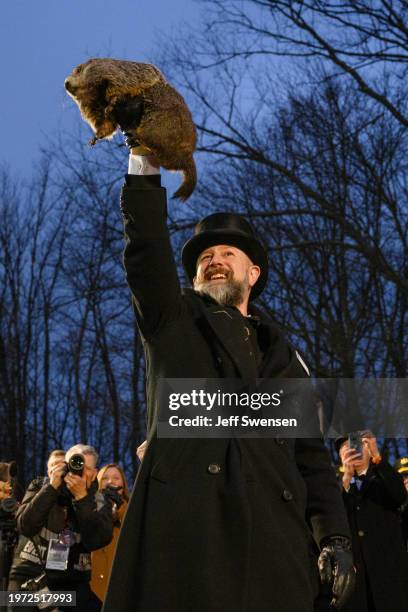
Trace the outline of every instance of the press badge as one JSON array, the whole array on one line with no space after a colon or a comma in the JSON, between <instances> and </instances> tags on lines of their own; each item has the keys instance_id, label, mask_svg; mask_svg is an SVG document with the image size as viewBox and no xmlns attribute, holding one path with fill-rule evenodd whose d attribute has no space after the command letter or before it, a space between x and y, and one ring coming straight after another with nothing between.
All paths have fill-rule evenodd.
<instances>
[{"instance_id":1,"label":"press badge","mask_svg":"<svg viewBox=\"0 0 408 612\"><path fill-rule=\"evenodd\" d=\"M50 539L49 546L47 556L46 565L46 569L59 570L63 571L67 569L68 563L68 559L70 547L67 545L55 539Z\"/></svg>"}]
</instances>

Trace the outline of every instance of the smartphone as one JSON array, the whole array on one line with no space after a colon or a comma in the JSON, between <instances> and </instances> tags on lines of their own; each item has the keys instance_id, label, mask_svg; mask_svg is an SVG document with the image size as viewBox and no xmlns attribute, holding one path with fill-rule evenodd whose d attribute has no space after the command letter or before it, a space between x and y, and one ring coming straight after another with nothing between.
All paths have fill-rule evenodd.
<instances>
[{"instance_id":1,"label":"smartphone","mask_svg":"<svg viewBox=\"0 0 408 612\"><path fill-rule=\"evenodd\" d=\"M349 436L348 437L349 449L353 449L361 455L363 454L363 448L361 436L359 432L350 432Z\"/></svg>"}]
</instances>

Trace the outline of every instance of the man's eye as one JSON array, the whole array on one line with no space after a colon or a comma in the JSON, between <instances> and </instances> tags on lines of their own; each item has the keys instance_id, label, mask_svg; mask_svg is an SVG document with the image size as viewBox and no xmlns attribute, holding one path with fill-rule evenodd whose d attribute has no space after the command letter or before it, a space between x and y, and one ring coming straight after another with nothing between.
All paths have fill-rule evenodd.
<instances>
[{"instance_id":1,"label":"man's eye","mask_svg":"<svg viewBox=\"0 0 408 612\"><path fill-rule=\"evenodd\" d=\"M209 253L208 255L204 255L201 259L201 261L203 261L210 258L210 257Z\"/></svg>"},{"instance_id":2,"label":"man's eye","mask_svg":"<svg viewBox=\"0 0 408 612\"><path fill-rule=\"evenodd\" d=\"M225 253L227 254L225 255L230 256L234 256L234 252L230 251L229 251Z\"/></svg>"}]
</instances>

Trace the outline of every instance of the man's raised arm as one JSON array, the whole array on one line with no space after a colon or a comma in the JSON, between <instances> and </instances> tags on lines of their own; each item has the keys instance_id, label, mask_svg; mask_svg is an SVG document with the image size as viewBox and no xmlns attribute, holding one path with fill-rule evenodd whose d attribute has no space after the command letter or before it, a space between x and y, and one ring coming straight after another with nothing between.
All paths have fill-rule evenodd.
<instances>
[{"instance_id":1,"label":"man's raised arm","mask_svg":"<svg viewBox=\"0 0 408 612\"><path fill-rule=\"evenodd\" d=\"M121 209L124 221L125 241L124 261L128 283L132 291L135 310L140 329L146 338L153 336L158 330L177 316L181 303L179 282L167 225L166 191L161 185L160 170L154 158L142 154L147 152L139 147L133 148L129 160L129 169L121 196Z\"/></svg>"}]
</instances>

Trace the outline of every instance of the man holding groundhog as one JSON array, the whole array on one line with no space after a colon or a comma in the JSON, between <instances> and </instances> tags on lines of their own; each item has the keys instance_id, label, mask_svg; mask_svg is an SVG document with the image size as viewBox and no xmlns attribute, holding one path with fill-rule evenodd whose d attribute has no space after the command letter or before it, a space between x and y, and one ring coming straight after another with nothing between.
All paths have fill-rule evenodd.
<instances>
[{"instance_id":1,"label":"man holding groundhog","mask_svg":"<svg viewBox=\"0 0 408 612\"><path fill-rule=\"evenodd\" d=\"M182 262L194 289L181 290L166 222L166 191L161 187L159 169L146 150L138 148L134 133L139 102L136 97L118 109L118 120L132 152L121 198L126 240L124 258L127 280L132 291L134 309L146 352L148 413L148 444L121 534L104 611L179 612L311 612L318 585L317 558L311 559L311 541L320 549L319 566L321 579L333 585L333 603L339 608L352 590L354 577L348 524L333 470L322 439L166 439L157 437L158 401L158 378L244 378L300 378L308 376L307 367L297 352L288 344L280 330L253 306L253 300L261 294L268 277L268 255L246 219L234 213L218 213L205 218L196 226L195 234L183 247Z\"/></svg>"}]
</instances>

